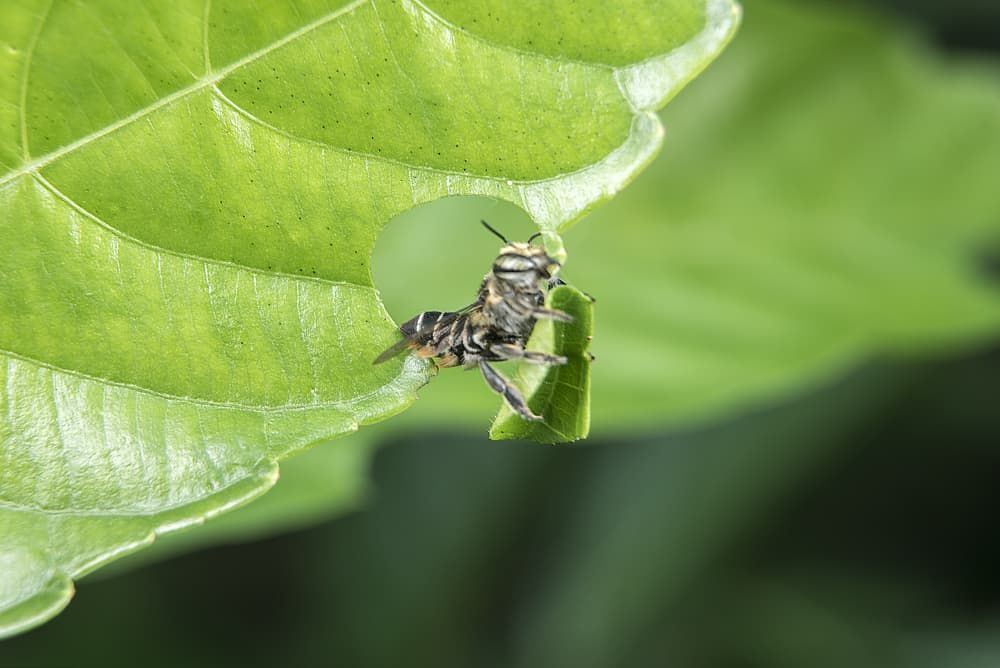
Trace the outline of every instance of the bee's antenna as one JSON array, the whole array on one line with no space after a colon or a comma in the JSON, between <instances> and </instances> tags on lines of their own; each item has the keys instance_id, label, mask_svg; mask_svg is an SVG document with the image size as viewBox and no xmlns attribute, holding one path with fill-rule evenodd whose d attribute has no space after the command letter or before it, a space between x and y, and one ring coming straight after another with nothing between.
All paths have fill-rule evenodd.
<instances>
[{"instance_id":1,"label":"bee's antenna","mask_svg":"<svg viewBox=\"0 0 1000 668\"><path fill-rule=\"evenodd\" d=\"M491 226L484 220L481 220L482 225L491 232L502 240L505 244L509 242L501 233Z\"/></svg>"},{"instance_id":2,"label":"bee's antenna","mask_svg":"<svg viewBox=\"0 0 1000 668\"><path fill-rule=\"evenodd\" d=\"M529 244L535 239L541 236L542 232L540 231L533 234L528 238L527 243Z\"/></svg>"}]
</instances>

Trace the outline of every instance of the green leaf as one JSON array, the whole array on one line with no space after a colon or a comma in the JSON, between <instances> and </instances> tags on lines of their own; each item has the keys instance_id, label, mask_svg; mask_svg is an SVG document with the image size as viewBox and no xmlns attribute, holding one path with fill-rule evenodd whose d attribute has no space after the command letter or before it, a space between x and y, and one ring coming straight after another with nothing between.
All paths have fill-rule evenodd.
<instances>
[{"instance_id":1,"label":"green leaf","mask_svg":"<svg viewBox=\"0 0 1000 668\"><path fill-rule=\"evenodd\" d=\"M564 443L584 438L589 434L590 420L590 355L588 351L593 329L593 301L574 287L562 286L551 291L547 300L549 308L563 311L574 318L572 323L542 321L537 324L527 347L531 350L540 350L567 357L567 364L557 366L545 366L520 363L514 382L524 394L532 411L545 418L538 422L525 421L513 412L507 404L503 404L490 432L490 438L497 440L523 439L544 443Z\"/></svg>"},{"instance_id":2,"label":"green leaf","mask_svg":"<svg viewBox=\"0 0 1000 668\"><path fill-rule=\"evenodd\" d=\"M403 410L430 376L428 365L411 357L372 367L371 360L397 336L370 277L370 255L384 223L415 205L452 194L479 194L514 202L552 235L622 188L656 154L663 131L653 112L711 61L735 29L737 14L730 0L557 2L544 12L527 0L470 8L454 3L411 0L307 0L253 5L242 0L183 0L159 5L126 0L92 3L11 0L0 5L0 234L6 241L0 281L0 557L0 636L25 629L55 614L69 600L72 579L151 542L157 534L192 525L246 502L274 485L280 459ZM343 489L360 490L357 468Z\"/></svg>"},{"instance_id":3,"label":"green leaf","mask_svg":"<svg viewBox=\"0 0 1000 668\"><path fill-rule=\"evenodd\" d=\"M385 427L392 424L392 420L361 430L349 438L321 444L280 463L280 480L262 496L249 505L213 518L204 526L176 532L160 537L150 546L102 568L92 577L99 578L112 577L121 572L155 561L215 544L241 543L266 537L278 532L286 532L309 527L335 516L354 511L366 504L370 493L368 475L372 454Z\"/></svg>"}]
</instances>

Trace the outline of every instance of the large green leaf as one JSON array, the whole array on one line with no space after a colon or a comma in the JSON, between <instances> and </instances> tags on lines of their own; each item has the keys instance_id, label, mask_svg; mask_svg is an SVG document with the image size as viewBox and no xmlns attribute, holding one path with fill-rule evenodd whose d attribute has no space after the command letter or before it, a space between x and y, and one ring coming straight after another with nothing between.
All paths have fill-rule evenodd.
<instances>
[{"instance_id":1,"label":"large green leaf","mask_svg":"<svg viewBox=\"0 0 1000 668\"><path fill-rule=\"evenodd\" d=\"M1000 244L1000 202L995 181L1000 169L1000 72L994 64L949 63L885 25L853 14L758 0L738 38L706 77L699 80L662 114L670 131L669 148L627 191L572 230L566 277L598 298L593 371L593 432L606 438L720 418L825 383L858 364L881 356L952 355L997 337L1000 327L1000 288L984 269L983 255ZM513 236L528 229L522 213L453 197L405 214L382 234L375 269L391 312L406 316L425 306L428 295L441 296L443 306L463 304L474 288L454 278L476 274L496 242L453 221L485 216ZM463 422L472 429L485 429L494 401L472 374L441 373L411 410L375 430L382 434ZM420 269L444 256L430 230L460 241L471 252L447 255L453 269L442 275ZM239 512L245 537L283 528L274 512L255 519L258 504ZM291 477L270 496L301 500L295 518L307 512L309 483ZM330 451L318 447L295 463L320 468ZM212 526L190 539L214 541Z\"/></svg>"},{"instance_id":2,"label":"large green leaf","mask_svg":"<svg viewBox=\"0 0 1000 668\"><path fill-rule=\"evenodd\" d=\"M126 0L93 4L14 0L0 7L0 233L6 242L0 281L0 533L0 636L35 625L68 603L72 578L152 541L156 534L196 523L255 497L274 484L279 459L404 409L428 377L428 367L412 357L374 368L369 362L396 334L372 284L368 259L383 223L414 205L452 194L482 194L522 206L550 236L623 187L655 154L663 134L654 110L701 70L732 34L737 14L730 0L695 0L547 3L544 11L528 0L477 5L411 0L303 0L263 5L234 0L188 0L156 5Z\"/></svg>"}]
</instances>

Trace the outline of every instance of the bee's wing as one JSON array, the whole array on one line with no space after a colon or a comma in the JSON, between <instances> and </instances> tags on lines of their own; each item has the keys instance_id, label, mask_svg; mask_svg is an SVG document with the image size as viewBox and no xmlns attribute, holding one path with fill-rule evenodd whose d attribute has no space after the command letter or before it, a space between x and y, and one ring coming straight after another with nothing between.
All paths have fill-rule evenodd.
<instances>
[{"instance_id":1,"label":"bee's wing","mask_svg":"<svg viewBox=\"0 0 1000 668\"><path fill-rule=\"evenodd\" d=\"M413 341L408 338L403 338L385 350L373 361L373 365L377 365L385 362L394 357L413 345Z\"/></svg>"},{"instance_id":2,"label":"bee's wing","mask_svg":"<svg viewBox=\"0 0 1000 668\"><path fill-rule=\"evenodd\" d=\"M461 314L467 311L471 307L467 307L457 312L449 312L427 311L420 314L402 324L399 329L404 337L385 350L374 360L372 364L380 364L396 356L408 348L417 348L429 342L436 328L443 325L448 325Z\"/></svg>"}]
</instances>

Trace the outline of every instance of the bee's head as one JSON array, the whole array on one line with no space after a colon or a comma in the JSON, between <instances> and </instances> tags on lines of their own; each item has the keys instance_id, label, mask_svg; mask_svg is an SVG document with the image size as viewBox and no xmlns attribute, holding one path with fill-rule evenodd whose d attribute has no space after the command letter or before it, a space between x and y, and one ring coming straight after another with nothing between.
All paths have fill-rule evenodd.
<instances>
[{"instance_id":1,"label":"bee's head","mask_svg":"<svg viewBox=\"0 0 1000 668\"><path fill-rule=\"evenodd\" d=\"M541 236L540 232L533 235L525 242L510 242L501 234L485 221L481 221L484 226L503 241L505 245L501 248L500 253L494 261L492 271L497 277L507 281L523 283L533 286L540 280L553 278L561 266L560 262L548 255L544 248L530 244L534 239Z\"/></svg>"},{"instance_id":2,"label":"bee's head","mask_svg":"<svg viewBox=\"0 0 1000 668\"><path fill-rule=\"evenodd\" d=\"M559 270L562 264L547 254L543 248L523 242L510 242L503 246L493 264L492 271L500 278L508 280L523 280L527 282L536 282L542 279L552 279Z\"/></svg>"}]
</instances>

